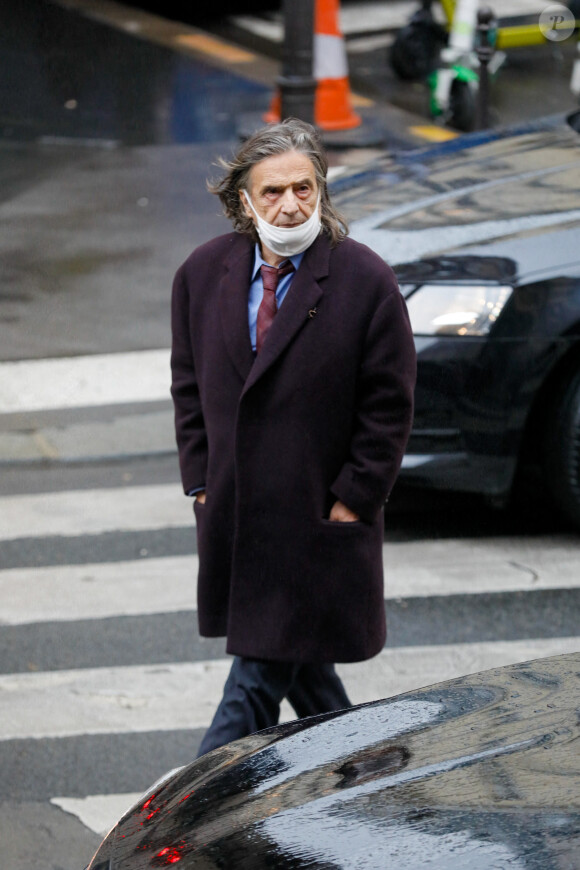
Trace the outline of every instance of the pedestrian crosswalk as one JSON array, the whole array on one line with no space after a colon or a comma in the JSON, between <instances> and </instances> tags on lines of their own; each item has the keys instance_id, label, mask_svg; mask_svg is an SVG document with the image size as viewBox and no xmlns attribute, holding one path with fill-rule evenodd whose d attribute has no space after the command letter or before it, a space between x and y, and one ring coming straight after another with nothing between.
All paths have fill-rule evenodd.
<instances>
[{"instance_id":1,"label":"pedestrian crosswalk","mask_svg":"<svg viewBox=\"0 0 580 870\"><path fill-rule=\"evenodd\" d=\"M38 470L39 490L0 495L0 553L11 544L11 566L0 565L0 758L0 785L6 795L14 786L15 757L45 772L21 792L28 801L42 799L72 815L89 831L101 835L150 783L168 769L189 762L218 701L229 666L223 642L200 639L196 627L195 576L197 566L194 521L189 500L183 496L175 473L166 481L41 491L42 469ZM384 547L389 640L383 652L370 662L337 667L355 704L419 688L451 677L520 661L579 649L580 555L573 535L428 539L413 539L411 517L404 536L389 535ZM174 529L190 536L190 551L151 555L146 547L128 559L109 551L111 537L167 535ZM31 538L46 542L36 553L59 549L58 559L32 560L23 552ZM79 559L75 541L91 539L93 559ZM293 711L285 704L281 716L291 719ZM23 553L20 565L13 562L20 545Z\"/></svg>"}]
</instances>

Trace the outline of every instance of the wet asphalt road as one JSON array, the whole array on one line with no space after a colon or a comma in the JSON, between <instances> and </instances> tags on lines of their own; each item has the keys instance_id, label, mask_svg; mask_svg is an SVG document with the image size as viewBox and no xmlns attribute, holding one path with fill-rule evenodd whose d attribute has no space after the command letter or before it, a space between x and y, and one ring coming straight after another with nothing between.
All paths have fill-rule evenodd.
<instances>
[{"instance_id":1,"label":"wet asphalt road","mask_svg":"<svg viewBox=\"0 0 580 870\"><path fill-rule=\"evenodd\" d=\"M228 229L215 199L207 193L205 183L217 154L228 154L237 140L237 123L241 112L261 112L268 104L267 86L148 40L136 38L110 26L69 11L46 0L31 0L23 4L2 4L0 11L0 202L3 230L0 240L0 359L25 359L167 347L169 343L168 304L172 275L194 246Z\"/></svg>"},{"instance_id":2,"label":"wet asphalt road","mask_svg":"<svg viewBox=\"0 0 580 870\"><path fill-rule=\"evenodd\" d=\"M0 139L4 141L48 143L52 140L81 140L85 146L122 144L126 146L219 142L235 136L237 115L241 112L267 106L267 89L263 86L157 44L135 38L106 24L83 17L44 0L27 0L27 3L3 4L0 13Z\"/></svg>"}]
</instances>

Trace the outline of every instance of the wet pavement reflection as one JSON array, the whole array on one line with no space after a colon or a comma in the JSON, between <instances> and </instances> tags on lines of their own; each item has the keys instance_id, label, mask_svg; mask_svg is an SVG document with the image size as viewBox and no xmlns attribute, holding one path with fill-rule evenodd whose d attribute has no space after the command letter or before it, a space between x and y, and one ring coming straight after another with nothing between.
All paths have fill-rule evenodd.
<instances>
[{"instance_id":1,"label":"wet pavement reflection","mask_svg":"<svg viewBox=\"0 0 580 870\"><path fill-rule=\"evenodd\" d=\"M235 135L237 118L240 113L260 111L268 105L268 89L256 83L65 10L47 0L28 0L22 3L0 4L0 140L32 141L57 139L93 140L135 145L208 142L227 139Z\"/></svg>"}]
</instances>

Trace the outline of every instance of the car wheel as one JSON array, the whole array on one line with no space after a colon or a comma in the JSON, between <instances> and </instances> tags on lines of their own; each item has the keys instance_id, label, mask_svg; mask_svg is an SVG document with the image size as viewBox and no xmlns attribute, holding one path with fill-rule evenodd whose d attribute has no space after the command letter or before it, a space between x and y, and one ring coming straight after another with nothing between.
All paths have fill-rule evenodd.
<instances>
[{"instance_id":1,"label":"car wheel","mask_svg":"<svg viewBox=\"0 0 580 870\"><path fill-rule=\"evenodd\" d=\"M452 82L449 104L449 111L447 121L449 125L463 132L468 132L473 128L475 119L475 97L472 87L466 82L457 78Z\"/></svg>"},{"instance_id":2,"label":"car wheel","mask_svg":"<svg viewBox=\"0 0 580 870\"><path fill-rule=\"evenodd\" d=\"M441 44L441 40L434 28L423 22L409 24L399 31L391 47L389 57L390 65L397 76L402 80L412 81L425 79L436 66Z\"/></svg>"},{"instance_id":3,"label":"car wheel","mask_svg":"<svg viewBox=\"0 0 580 870\"><path fill-rule=\"evenodd\" d=\"M550 419L544 444L544 461L545 483L557 507L564 516L580 527L580 369L566 384L550 411Z\"/></svg>"}]
</instances>

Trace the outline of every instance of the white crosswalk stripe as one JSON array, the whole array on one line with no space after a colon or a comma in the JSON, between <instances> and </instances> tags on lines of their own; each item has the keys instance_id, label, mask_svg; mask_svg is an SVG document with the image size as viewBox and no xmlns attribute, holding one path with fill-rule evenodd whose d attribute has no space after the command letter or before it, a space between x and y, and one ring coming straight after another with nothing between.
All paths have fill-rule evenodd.
<instances>
[{"instance_id":1,"label":"white crosswalk stripe","mask_svg":"<svg viewBox=\"0 0 580 870\"><path fill-rule=\"evenodd\" d=\"M113 826L117 820L139 800L141 792L130 793L99 795L90 795L83 798L61 797L52 798L51 803L61 808L66 812L78 817L88 829L104 837Z\"/></svg>"},{"instance_id":2,"label":"white crosswalk stripe","mask_svg":"<svg viewBox=\"0 0 580 870\"><path fill-rule=\"evenodd\" d=\"M0 700L3 712L0 728L0 740L57 738L91 734L117 734L204 728L209 724L229 670L229 660L221 660L167 665L103 668L18 674L0 676ZM363 666L359 664L336 666L353 703L363 703L421 688L445 680L506 664L577 651L578 637L543 640L458 644L387 649ZM281 717L286 720L295 718L289 706L284 703ZM30 719L32 706L36 717Z\"/></svg>"},{"instance_id":3,"label":"white crosswalk stripe","mask_svg":"<svg viewBox=\"0 0 580 870\"><path fill-rule=\"evenodd\" d=\"M20 625L49 621L95 620L115 616L168 613L195 608L195 577L197 569L197 557L193 555L185 557L152 558L116 563L100 563L0 570L1 625Z\"/></svg>"},{"instance_id":4,"label":"white crosswalk stripe","mask_svg":"<svg viewBox=\"0 0 580 870\"><path fill-rule=\"evenodd\" d=\"M156 350L138 352L95 355L83 357L33 360L0 363L0 413L44 410L52 408L69 408L143 401L150 402L169 398L169 350Z\"/></svg>"},{"instance_id":5,"label":"white crosswalk stripe","mask_svg":"<svg viewBox=\"0 0 580 870\"><path fill-rule=\"evenodd\" d=\"M41 649L28 670L0 673L0 752L15 742L33 745L96 738L111 741L111 754L122 735L170 742L176 734L201 731L209 724L229 668L229 659L201 640L197 654L186 660L156 660L154 650L146 661L124 660L124 653L95 646L94 661L79 667L58 656L68 643L82 643L83 633L98 635L107 622L125 619L133 632L123 650L140 641L139 632L152 620L161 619L167 635L150 642L173 647L172 621L185 617L195 634L195 575L198 563L195 554L132 558L121 561L108 553L106 535L148 535L183 529L194 540L192 507L175 482L1 496L0 501L0 639L4 631L18 650L28 637L58 637L56 662L45 666ZM404 541L384 544L387 612L419 602L435 607L455 597L475 605L488 596L553 594L580 588L580 558L573 536L552 536ZM429 642L387 647L372 662L337 666L354 703L364 702L419 688L460 675L538 657L578 650L578 635L552 637L476 638L470 642ZM88 784L84 797L76 789L51 795L53 804L76 815L89 830L102 834L140 793L128 783L125 792L113 787L110 794L95 793ZM76 540L91 540L102 561L39 564L22 561L22 565L1 568L2 547L24 547L30 539L50 542L64 550ZM281 718L293 718L292 709L284 703Z\"/></svg>"},{"instance_id":6,"label":"white crosswalk stripe","mask_svg":"<svg viewBox=\"0 0 580 870\"><path fill-rule=\"evenodd\" d=\"M0 525L0 541L35 536L74 536L103 533L113 531L127 531L150 530L184 526L191 523L191 510L176 485L157 485L150 487L132 487L85 491L76 491L8 496L1 500Z\"/></svg>"},{"instance_id":7,"label":"white crosswalk stripe","mask_svg":"<svg viewBox=\"0 0 580 870\"><path fill-rule=\"evenodd\" d=\"M113 616L164 613L195 609L194 587L197 570L197 555L142 559L134 561L9 569L0 572L1 625L18 625L47 621L63 621L97 619ZM498 553L498 539L487 539L484 544L471 540L401 543L384 545L386 600L459 594L468 595L505 591L525 591L580 586L579 561L574 549L575 541L565 537L559 542L541 540L503 542L503 551Z\"/></svg>"}]
</instances>

